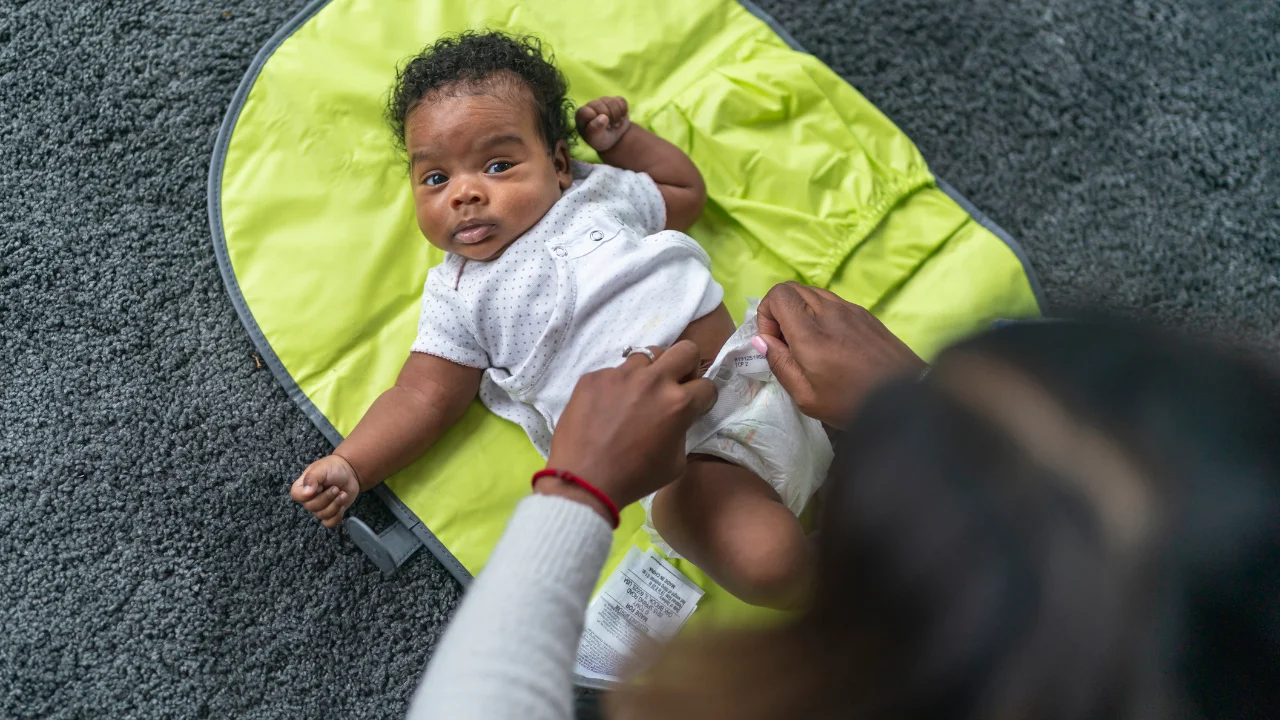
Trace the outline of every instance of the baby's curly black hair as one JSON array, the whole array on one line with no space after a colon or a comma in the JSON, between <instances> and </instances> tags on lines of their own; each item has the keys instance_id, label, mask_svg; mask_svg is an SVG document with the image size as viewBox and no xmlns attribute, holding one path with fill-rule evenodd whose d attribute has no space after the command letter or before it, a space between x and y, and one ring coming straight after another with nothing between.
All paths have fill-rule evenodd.
<instances>
[{"instance_id":1,"label":"baby's curly black hair","mask_svg":"<svg viewBox=\"0 0 1280 720\"><path fill-rule=\"evenodd\" d=\"M574 141L573 104L567 97L567 81L554 65L554 57L549 48L544 56L543 42L533 35L516 36L497 31L486 30L478 32L469 31L443 37L427 47L398 70L395 84L387 105L386 115L394 134L397 148L405 151L405 126L408 115L432 94L454 88L466 91L506 82L521 82L531 93L543 138L550 152L560 140L571 146Z\"/></svg>"}]
</instances>

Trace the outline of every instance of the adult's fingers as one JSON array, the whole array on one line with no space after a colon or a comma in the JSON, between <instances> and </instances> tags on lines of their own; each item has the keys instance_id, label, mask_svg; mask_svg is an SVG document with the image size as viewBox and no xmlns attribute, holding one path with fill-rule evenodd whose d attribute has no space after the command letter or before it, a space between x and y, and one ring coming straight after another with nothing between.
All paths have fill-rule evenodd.
<instances>
[{"instance_id":1,"label":"adult's fingers","mask_svg":"<svg viewBox=\"0 0 1280 720\"><path fill-rule=\"evenodd\" d=\"M794 281L789 281L785 284L793 291L804 301L806 311L814 311L821 304L823 299L818 288L810 286Z\"/></svg>"},{"instance_id":2,"label":"adult's fingers","mask_svg":"<svg viewBox=\"0 0 1280 720\"><path fill-rule=\"evenodd\" d=\"M802 286L794 283L783 283L775 286L768 291L757 307L757 321L761 334L791 343L802 337L817 325L809 311L809 304L801 293Z\"/></svg>"},{"instance_id":3,"label":"adult's fingers","mask_svg":"<svg viewBox=\"0 0 1280 720\"><path fill-rule=\"evenodd\" d=\"M687 392L691 400L690 406L693 411L693 418L700 417L710 411L715 404L718 396L718 391L714 383L704 378L698 378L684 383L681 387Z\"/></svg>"},{"instance_id":4,"label":"adult's fingers","mask_svg":"<svg viewBox=\"0 0 1280 720\"><path fill-rule=\"evenodd\" d=\"M811 287L808 288L823 299L843 304L851 304L832 291L824 288Z\"/></svg>"},{"instance_id":5,"label":"adult's fingers","mask_svg":"<svg viewBox=\"0 0 1280 720\"><path fill-rule=\"evenodd\" d=\"M653 353L655 359L651 360L644 352L633 352L626 357L622 366L632 371L654 364L658 359L662 357L665 351L661 346L649 346L648 350Z\"/></svg>"},{"instance_id":6,"label":"adult's fingers","mask_svg":"<svg viewBox=\"0 0 1280 720\"><path fill-rule=\"evenodd\" d=\"M696 344L690 339L677 342L660 355L654 365L654 369L669 379L679 382L695 374L701 365L701 354Z\"/></svg>"},{"instance_id":7,"label":"adult's fingers","mask_svg":"<svg viewBox=\"0 0 1280 720\"><path fill-rule=\"evenodd\" d=\"M761 333L759 337L765 342L768 348L766 359L771 370L776 379L793 398L798 398L808 391L809 384L804 375L803 369L795 359L788 344L772 336Z\"/></svg>"}]
</instances>

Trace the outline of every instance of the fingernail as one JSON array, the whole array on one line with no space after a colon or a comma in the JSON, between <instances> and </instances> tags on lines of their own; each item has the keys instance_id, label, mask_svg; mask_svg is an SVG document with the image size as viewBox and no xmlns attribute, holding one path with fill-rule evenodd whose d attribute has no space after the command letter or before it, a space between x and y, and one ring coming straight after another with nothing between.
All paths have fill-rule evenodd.
<instances>
[{"instance_id":1,"label":"fingernail","mask_svg":"<svg viewBox=\"0 0 1280 720\"><path fill-rule=\"evenodd\" d=\"M752 337L751 341L752 345L763 355L767 356L768 348L768 344L758 335Z\"/></svg>"}]
</instances>

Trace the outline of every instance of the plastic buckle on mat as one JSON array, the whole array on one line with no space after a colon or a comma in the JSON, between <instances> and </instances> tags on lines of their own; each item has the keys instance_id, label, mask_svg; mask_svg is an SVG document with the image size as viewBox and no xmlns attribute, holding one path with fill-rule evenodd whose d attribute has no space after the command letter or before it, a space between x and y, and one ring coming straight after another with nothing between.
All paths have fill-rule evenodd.
<instances>
[{"instance_id":1,"label":"plastic buckle on mat","mask_svg":"<svg viewBox=\"0 0 1280 720\"><path fill-rule=\"evenodd\" d=\"M362 521L353 517L344 519L343 524L352 540L380 569L384 577L391 577L402 564L420 547L421 543L409 528L397 520L387 529L381 533L376 533Z\"/></svg>"}]
</instances>

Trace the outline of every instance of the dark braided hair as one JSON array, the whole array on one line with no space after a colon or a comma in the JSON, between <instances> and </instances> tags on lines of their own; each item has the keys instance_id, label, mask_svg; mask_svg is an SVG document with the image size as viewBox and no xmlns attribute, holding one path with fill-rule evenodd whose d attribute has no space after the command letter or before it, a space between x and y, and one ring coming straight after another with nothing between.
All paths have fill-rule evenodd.
<instances>
[{"instance_id":1,"label":"dark braided hair","mask_svg":"<svg viewBox=\"0 0 1280 720\"><path fill-rule=\"evenodd\" d=\"M465 94L472 91L522 85L530 91L542 136L548 150L553 150L559 140L571 146L575 138L572 103L567 97L567 81L554 65L554 55L548 50L544 57L542 40L532 35L514 36L502 32L485 30L480 32L469 31L440 38L399 69L386 111L398 148L405 151L405 128L407 116L431 95L439 92Z\"/></svg>"}]
</instances>

